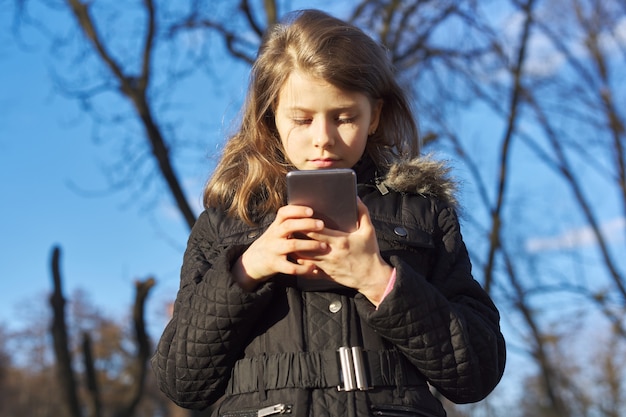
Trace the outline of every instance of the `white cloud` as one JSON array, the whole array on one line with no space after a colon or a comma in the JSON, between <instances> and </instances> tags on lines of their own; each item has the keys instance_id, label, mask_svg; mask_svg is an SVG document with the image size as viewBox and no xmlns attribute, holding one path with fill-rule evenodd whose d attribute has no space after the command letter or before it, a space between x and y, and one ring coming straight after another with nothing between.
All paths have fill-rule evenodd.
<instances>
[{"instance_id":1,"label":"white cloud","mask_svg":"<svg viewBox=\"0 0 626 417\"><path fill-rule=\"evenodd\" d=\"M533 30L531 34L525 65L525 71L532 76L545 77L558 73L566 62L565 56L557 49L552 40L539 30ZM626 47L626 17L622 17L613 27L606 27L599 35L599 43L605 54L609 55L620 54L620 48ZM509 55L513 59L518 44L525 17L522 12L516 11L502 20L501 25L502 32L506 40L504 44L510 46ZM585 35L579 27L569 26L568 35L562 39L568 48L578 59L588 59L589 52L584 43ZM553 17L547 13L538 17L548 21Z\"/></svg>"},{"instance_id":2,"label":"white cloud","mask_svg":"<svg viewBox=\"0 0 626 417\"><path fill-rule=\"evenodd\" d=\"M606 27L603 31L599 33L598 41L603 53L609 56L619 56L621 49L626 46L626 17L622 17L619 21L617 21L613 27Z\"/></svg>"},{"instance_id":3,"label":"white cloud","mask_svg":"<svg viewBox=\"0 0 626 417\"><path fill-rule=\"evenodd\" d=\"M529 41L530 45L527 49L527 54L525 65L525 71L533 76L542 77L549 76L559 71L565 61L563 55L558 51L549 38L539 31L533 31ZM511 49L508 52L511 59L514 59L521 32L523 28L525 16L522 12L516 11L501 22L501 28L506 40L503 44Z\"/></svg>"},{"instance_id":4,"label":"white cloud","mask_svg":"<svg viewBox=\"0 0 626 417\"><path fill-rule=\"evenodd\" d=\"M616 26L615 33L616 31L616 36L619 41L620 45L626 45L626 17L623 17Z\"/></svg>"},{"instance_id":5,"label":"white cloud","mask_svg":"<svg viewBox=\"0 0 626 417\"><path fill-rule=\"evenodd\" d=\"M589 246L596 244L597 240L593 231L589 226L581 228L569 230L559 235L548 237L537 237L526 240L526 251L533 253L567 249L571 249ZM606 240L610 243L623 242L626 231L626 218L620 217L609 221L601 225L601 232Z\"/></svg>"}]
</instances>

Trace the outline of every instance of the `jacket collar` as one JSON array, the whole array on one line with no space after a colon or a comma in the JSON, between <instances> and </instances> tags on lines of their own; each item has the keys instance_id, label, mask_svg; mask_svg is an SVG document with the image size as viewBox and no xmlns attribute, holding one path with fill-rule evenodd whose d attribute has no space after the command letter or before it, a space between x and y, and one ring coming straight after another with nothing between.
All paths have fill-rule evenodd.
<instances>
[{"instance_id":1,"label":"jacket collar","mask_svg":"<svg viewBox=\"0 0 626 417\"><path fill-rule=\"evenodd\" d=\"M441 200L453 206L457 205L456 195L458 186L456 182L451 176L451 169L445 161L435 160L430 154L407 160L398 160L392 163L386 172L377 167L369 156L365 156L355 165L354 169L357 174L358 182L362 184L376 184L380 190L380 185L397 192L421 194Z\"/></svg>"}]
</instances>

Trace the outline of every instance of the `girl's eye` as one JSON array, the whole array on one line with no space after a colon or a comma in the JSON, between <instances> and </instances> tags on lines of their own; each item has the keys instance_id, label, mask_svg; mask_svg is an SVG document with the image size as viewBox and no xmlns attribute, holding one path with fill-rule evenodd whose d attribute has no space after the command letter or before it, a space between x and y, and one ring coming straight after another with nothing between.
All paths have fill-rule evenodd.
<instances>
[{"instance_id":1,"label":"girl's eye","mask_svg":"<svg viewBox=\"0 0 626 417\"><path fill-rule=\"evenodd\" d=\"M337 120L339 124L350 124L355 122L356 117L339 117Z\"/></svg>"},{"instance_id":2,"label":"girl's eye","mask_svg":"<svg viewBox=\"0 0 626 417\"><path fill-rule=\"evenodd\" d=\"M297 125L304 125L309 124L311 123L311 119L303 118L295 118L293 119L292 119L294 124Z\"/></svg>"}]
</instances>

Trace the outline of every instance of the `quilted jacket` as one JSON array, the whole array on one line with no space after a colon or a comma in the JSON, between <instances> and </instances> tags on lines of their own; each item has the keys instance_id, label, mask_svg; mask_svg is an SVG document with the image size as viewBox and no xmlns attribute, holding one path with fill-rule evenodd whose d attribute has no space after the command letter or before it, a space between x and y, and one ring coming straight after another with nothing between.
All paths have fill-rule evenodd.
<instances>
[{"instance_id":1,"label":"quilted jacket","mask_svg":"<svg viewBox=\"0 0 626 417\"><path fill-rule=\"evenodd\" d=\"M357 166L358 194L367 207L376 230L382 257L396 269L396 284L377 309L355 290L331 284L316 285L294 276L277 275L250 293L242 291L234 282L229 269L250 243L272 222L273 216L264 217L255 228L227 216L219 209L208 209L201 214L190 235L181 273L181 282L172 318L164 330L152 362L160 387L177 405L201 410L221 399L212 416L254 416L288 414L294 416L446 416L445 410L433 394L435 390L455 403L477 402L491 392L502 376L505 360L505 344L499 328L499 313L487 294L472 277L470 260L459 229L452 184L443 165L423 158L392 167L381 179L370 162Z\"/></svg>"}]
</instances>

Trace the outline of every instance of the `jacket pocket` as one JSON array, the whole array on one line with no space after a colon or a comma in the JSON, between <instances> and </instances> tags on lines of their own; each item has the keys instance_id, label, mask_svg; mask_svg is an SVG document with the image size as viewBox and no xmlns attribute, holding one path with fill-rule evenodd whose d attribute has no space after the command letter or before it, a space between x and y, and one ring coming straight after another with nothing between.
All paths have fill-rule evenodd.
<instances>
[{"instance_id":1,"label":"jacket pocket","mask_svg":"<svg viewBox=\"0 0 626 417\"><path fill-rule=\"evenodd\" d=\"M414 407L409 406L397 405L371 405L371 416L392 417L441 417L434 413Z\"/></svg>"},{"instance_id":2,"label":"jacket pocket","mask_svg":"<svg viewBox=\"0 0 626 417\"><path fill-rule=\"evenodd\" d=\"M237 410L224 412L219 414L220 417L263 417L276 416L284 414L291 414L292 405L283 404L278 404L270 406L261 408L262 409L255 409Z\"/></svg>"}]
</instances>

